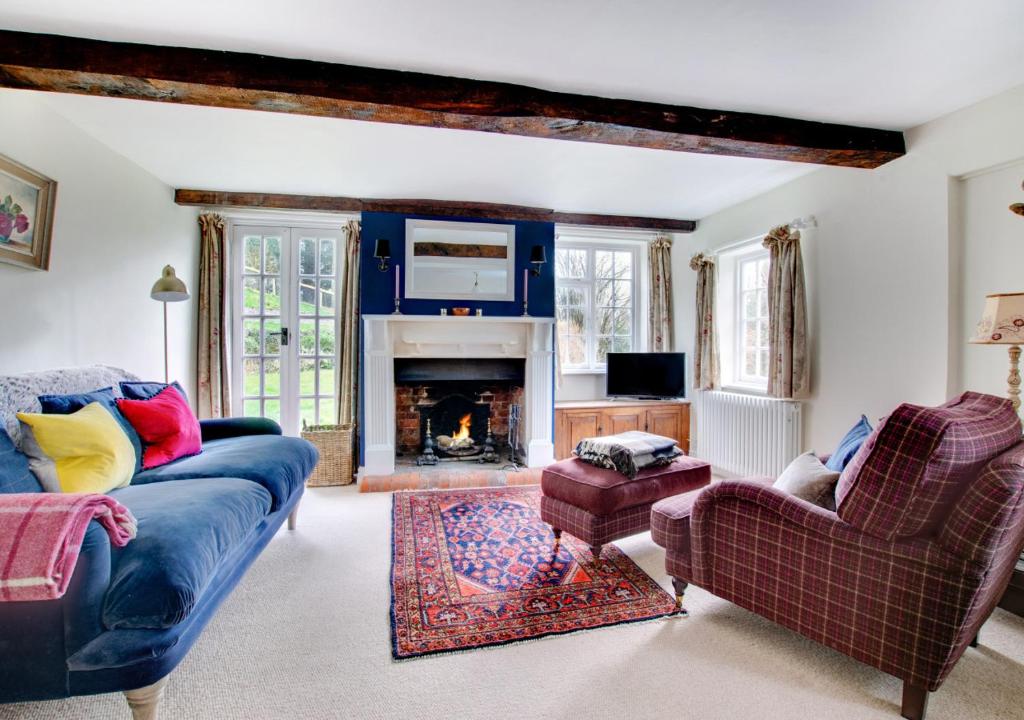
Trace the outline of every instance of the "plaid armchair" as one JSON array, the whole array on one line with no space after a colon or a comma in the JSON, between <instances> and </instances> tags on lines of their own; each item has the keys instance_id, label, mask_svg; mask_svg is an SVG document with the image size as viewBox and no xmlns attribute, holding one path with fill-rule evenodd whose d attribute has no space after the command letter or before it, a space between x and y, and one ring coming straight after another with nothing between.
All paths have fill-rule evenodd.
<instances>
[{"instance_id":1,"label":"plaid armchair","mask_svg":"<svg viewBox=\"0 0 1024 720\"><path fill-rule=\"evenodd\" d=\"M903 717L923 720L929 692L937 689L976 635L1005 590L1024 543L1024 445L1019 418L1007 400L974 393L967 393L937 409L903 404L881 423L841 476L837 489L837 512L832 512L772 488L769 481L723 481L700 491L663 500L652 508L652 537L667 550L666 565L681 604L684 587L691 582L719 596L903 680Z\"/></svg>"}]
</instances>

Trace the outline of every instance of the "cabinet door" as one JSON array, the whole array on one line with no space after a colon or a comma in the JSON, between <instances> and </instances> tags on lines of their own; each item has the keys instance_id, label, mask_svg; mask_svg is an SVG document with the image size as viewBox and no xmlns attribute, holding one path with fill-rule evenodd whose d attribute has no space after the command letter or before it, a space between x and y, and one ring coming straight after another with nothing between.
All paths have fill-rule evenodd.
<instances>
[{"instance_id":1,"label":"cabinet door","mask_svg":"<svg viewBox=\"0 0 1024 720\"><path fill-rule=\"evenodd\" d=\"M562 422L557 424L559 431L556 440L556 459L564 459L570 457L578 442L585 437L594 437L602 434L601 427L601 413L596 410L574 410L570 411L562 411Z\"/></svg>"},{"instance_id":2,"label":"cabinet door","mask_svg":"<svg viewBox=\"0 0 1024 720\"><path fill-rule=\"evenodd\" d=\"M680 420L681 416L680 407L668 407L664 408L654 408L647 410L647 432L675 439L679 444L683 440Z\"/></svg>"},{"instance_id":3,"label":"cabinet door","mask_svg":"<svg viewBox=\"0 0 1024 720\"><path fill-rule=\"evenodd\" d=\"M631 431L643 431L645 424L644 410L640 408L616 408L604 410L604 430L602 434L608 435Z\"/></svg>"}]
</instances>

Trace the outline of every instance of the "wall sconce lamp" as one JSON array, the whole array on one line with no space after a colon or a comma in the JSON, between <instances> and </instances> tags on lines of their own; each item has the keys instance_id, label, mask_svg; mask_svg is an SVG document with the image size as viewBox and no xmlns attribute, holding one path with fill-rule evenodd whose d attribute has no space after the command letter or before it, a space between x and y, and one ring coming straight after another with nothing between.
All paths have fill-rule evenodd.
<instances>
[{"instance_id":1,"label":"wall sconce lamp","mask_svg":"<svg viewBox=\"0 0 1024 720\"><path fill-rule=\"evenodd\" d=\"M547 262L546 257L546 252L544 246L540 245L534 245L531 250L530 258L531 274L536 277L541 275L543 265Z\"/></svg>"},{"instance_id":2,"label":"wall sconce lamp","mask_svg":"<svg viewBox=\"0 0 1024 720\"><path fill-rule=\"evenodd\" d=\"M378 269L381 272L386 272L389 267L389 261L391 257L390 242L388 239L382 239L380 238L376 240L374 256L379 260Z\"/></svg>"}]
</instances>

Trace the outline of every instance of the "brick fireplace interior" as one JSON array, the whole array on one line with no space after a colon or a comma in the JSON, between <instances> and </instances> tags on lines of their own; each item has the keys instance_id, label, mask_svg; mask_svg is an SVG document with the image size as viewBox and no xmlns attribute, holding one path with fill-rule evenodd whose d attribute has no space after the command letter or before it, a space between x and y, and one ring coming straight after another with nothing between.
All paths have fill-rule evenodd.
<instances>
[{"instance_id":1,"label":"brick fireplace interior","mask_svg":"<svg viewBox=\"0 0 1024 720\"><path fill-rule=\"evenodd\" d=\"M512 458L509 440L510 414L512 406L523 404L524 364L522 359L403 359L395 359L396 456L403 463L413 462L423 451L428 419L440 465L461 461L478 461L484 446L489 422L495 450L504 464ZM521 430L516 444L521 446ZM443 448L449 438L453 442Z\"/></svg>"}]
</instances>

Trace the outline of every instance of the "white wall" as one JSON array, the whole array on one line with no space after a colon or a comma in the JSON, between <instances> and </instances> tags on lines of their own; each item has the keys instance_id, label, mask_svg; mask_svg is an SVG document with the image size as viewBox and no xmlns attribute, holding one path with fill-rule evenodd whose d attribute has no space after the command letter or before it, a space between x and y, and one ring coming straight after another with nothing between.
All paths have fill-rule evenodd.
<instances>
[{"instance_id":1,"label":"white wall","mask_svg":"<svg viewBox=\"0 0 1024 720\"><path fill-rule=\"evenodd\" d=\"M978 175L958 182L960 244L955 248L960 280L958 287L959 325L955 346L960 352L959 362L955 368L955 387L1002 395L1006 393L1009 362L1006 346L970 345L967 341L974 333L975 325L981 316L985 295L998 292L1024 292L1024 218L1011 213L1007 207L1013 202L1024 202L1024 190L1020 187L1024 176L1024 161Z\"/></svg>"},{"instance_id":2,"label":"white wall","mask_svg":"<svg viewBox=\"0 0 1024 720\"><path fill-rule=\"evenodd\" d=\"M49 107L41 95L24 91L4 90L0 92L0 152L58 181L49 272L38 272L0 263L0 325L3 339L0 348L0 374L97 363L120 366L145 378L163 378L162 319L160 304L149 298L149 291L165 264L172 264L194 294L199 250L195 210L174 205L172 189L85 133ZM168 305L172 376L194 388L194 300Z\"/></svg>"},{"instance_id":3,"label":"white wall","mask_svg":"<svg viewBox=\"0 0 1024 720\"><path fill-rule=\"evenodd\" d=\"M770 227L813 213L820 227L802 233L811 317L812 395L805 409L805 448L828 452L862 412L874 421L901 402L939 403L960 386L958 367L966 352L961 341L959 270L958 188L950 178L1024 156L1024 86L907 132L908 155L873 171L827 167L702 220L684 252L678 252L678 264L691 254L765 233ZM693 285L679 281L685 269L676 274L677 307L691 306L687 313L678 313L677 327L682 349L692 353Z\"/></svg>"}]
</instances>

